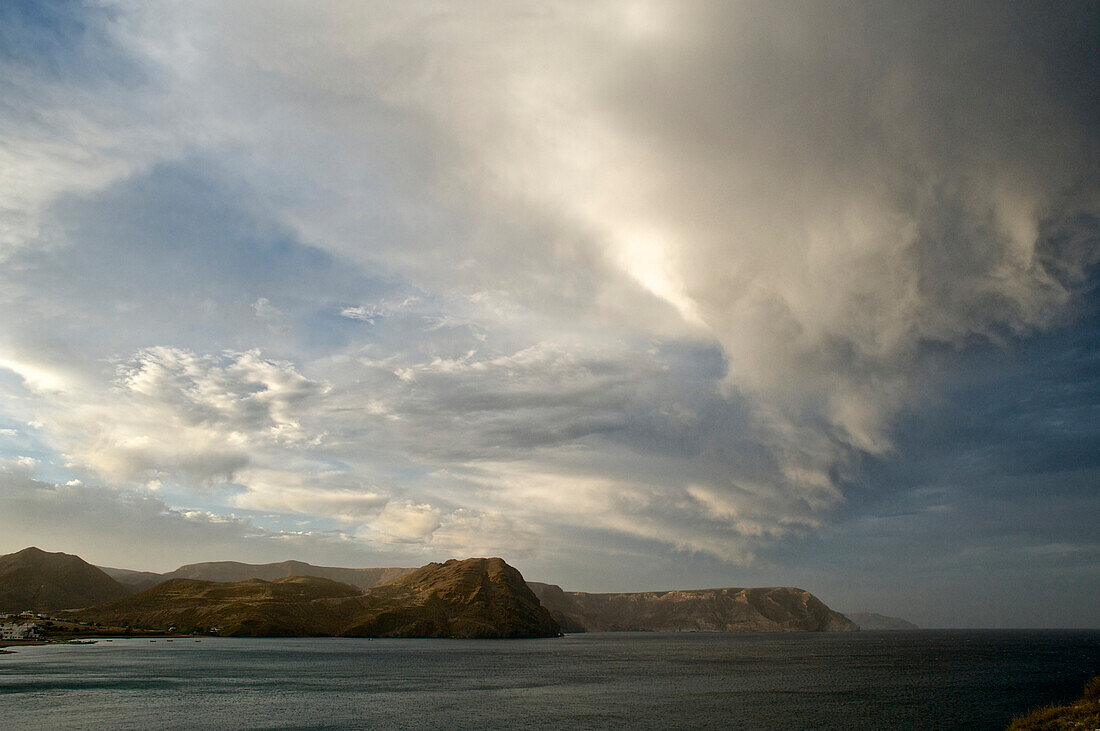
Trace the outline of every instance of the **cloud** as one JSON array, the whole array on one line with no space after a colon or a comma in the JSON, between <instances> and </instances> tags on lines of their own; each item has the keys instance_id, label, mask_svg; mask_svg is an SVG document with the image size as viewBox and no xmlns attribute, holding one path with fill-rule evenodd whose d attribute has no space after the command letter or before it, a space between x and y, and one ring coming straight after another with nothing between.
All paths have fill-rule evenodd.
<instances>
[{"instance_id":1,"label":"cloud","mask_svg":"<svg viewBox=\"0 0 1100 731\"><path fill-rule=\"evenodd\" d=\"M47 550L71 551L77 546L82 557L97 564L165 571L178 567L183 556L190 560L223 560L231 556L240 560L265 561L273 554L300 557L312 554L314 560L359 563L372 560L362 549L336 534L270 531L256 525L246 518L191 509L172 509L158 497L92 485L61 485L35 480L26 475L0 468L0 485L6 506L0 517L5 553L35 544Z\"/></svg>"},{"instance_id":2,"label":"cloud","mask_svg":"<svg viewBox=\"0 0 1100 731\"><path fill-rule=\"evenodd\" d=\"M465 509L458 509L444 519L440 526L433 532L430 549L448 554L463 553L478 556L503 556L512 562L530 557L540 548L541 540L537 532L525 527L518 521L499 512L479 513Z\"/></svg>"},{"instance_id":3,"label":"cloud","mask_svg":"<svg viewBox=\"0 0 1100 731\"><path fill-rule=\"evenodd\" d=\"M40 394L35 410L47 422L58 445L78 464L104 478L125 481L170 477L182 481L227 481L267 450L306 444L320 437L303 426L300 419L310 403L323 395L328 387L303 377L288 363L264 359L255 351L202 356L176 348L156 347L140 351L118 364L110 386L92 395L78 389Z\"/></svg>"},{"instance_id":4,"label":"cloud","mask_svg":"<svg viewBox=\"0 0 1100 731\"><path fill-rule=\"evenodd\" d=\"M365 306L357 306L353 307L344 307L340 313L342 316L350 319L364 321L374 325L375 318L380 314L375 308L369 308Z\"/></svg>"},{"instance_id":5,"label":"cloud","mask_svg":"<svg viewBox=\"0 0 1100 731\"><path fill-rule=\"evenodd\" d=\"M15 177L0 192L6 250L0 343L5 414L37 422L60 467L121 482L159 481L178 496L225 488L223 510L271 510L335 520L364 540L452 552L500 546L535 555L581 534L642 556L657 550L742 563L826 527L849 511L866 464L898 457L897 424L930 405L975 348L1016 349L1039 334L1072 322L1094 285L1100 205L1097 106L1082 82L1096 66L1087 4L903 3L831 5L625 1L598 4L486 2L477 12L440 3L304 4L122 3L80 16L88 32L19 16L5 46L45 49L11 76L3 115Z\"/></svg>"},{"instance_id":6,"label":"cloud","mask_svg":"<svg viewBox=\"0 0 1100 731\"><path fill-rule=\"evenodd\" d=\"M271 30L304 22L321 38L340 39L344 27L362 28L359 44L305 44L306 64L289 67L269 59L269 69L294 91L321 82L329 68L360 69L349 91L358 104L347 116L337 107L313 106L314 123L334 131L351 147L375 149L377 128L359 135L345 124L380 99L389 113L409 118L438 158L430 173L450 203L503 224L500 237L445 238L446 256L433 256L442 240L426 235L401 262L420 278L462 289L493 278L524 304L543 298L560 307L560 277L535 278L538 266L558 275L590 264L604 281L583 283L567 306L599 320L644 311L655 329L718 340L728 361L727 385L760 397L759 417L781 433L812 417L830 428L838 461L847 449L878 452L889 448L889 420L917 394L920 352L928 342L959 343L1047 326L1070 297L1035 254L1052 210L1090 177L1095 139L1033 63L1032 44L1047 44L1046 30L985 6L936 13L899 7L867 12L845 9L621 3L594 10L559 5L542 14L503 13L488 20L421 7L388 8L389 21L339 8L327 17L290 7L268 17ZM258 52L270 40L261 33L243 42L234 23L225 23L209 67ZM350 257L379 254L379 246L343 232L326 242ZM525 226L534 243L518 261L508 237ZM406 65L400 73L386 74L398 50ZM332 164L325 152L295 164ZM470 256L479 266L472 271L450 267ZM1041 140L1027 147L1012 143L1018 137ZM536 230L516 215L541 218ZM663 20L639 26L637 18L649 15Z\"/></svg>"},{"instance_id":7,"label":"cloud","mask_svg":"<svg viewBox=\"0 0 1100 731\"><path fill-rule=\"evenodd\" d=\"M384 542L422 542L430 538L441 525L439 511L430 505L406 503L401 504L393 503L388 504L379 516L376 524L383 536Z\"/></svg>"},{"instance_id":8,"label":"cloud","mask_svg":"<svg viewBox=\"0 0 1100 731\"><path fill-rule=\"evenodd\" d=\"M138 171L149 158L178 154L177 135L158 133L155 84L150 83L157 73L152 64L116 33L118 16L112 8L69 2L40 3L7 3L0 11L0 54L4 62L3 95L12 102L4 109L5 139L0 149L0 160L9 172L0 186L0 260L48 237L52 225L43 215L58 193L93 190Z\"/></svg>"}]
</instances>

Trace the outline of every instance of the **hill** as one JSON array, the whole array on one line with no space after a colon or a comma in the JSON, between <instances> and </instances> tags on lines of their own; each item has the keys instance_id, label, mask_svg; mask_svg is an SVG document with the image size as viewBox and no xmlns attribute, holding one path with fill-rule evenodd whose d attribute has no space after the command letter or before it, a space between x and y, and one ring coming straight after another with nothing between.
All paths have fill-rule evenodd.
<instances>
[{"instance_id":1,"label":"hill","mask_svg":"<svg viewBox=\"0 0 1100 731\"><path fill-rule=\"evenodd\" d=\"M16 553L0 556L0 612L17 612L29 609L46 612L60 609L84 607L121 598L129 593L124 587L101 570L70 554L46 552L32 546Z\"/></svg>"},{"instance_id":2,"label":"hill","mask_svg":"<svg viewBox=\"0 0 1100 731\"><path fill-rule=\"evenodd\" d=\"M871 612L847 612L843 615L859 626L860 630L873 631L908 631L921 629L916 625L900 618L883 615Z\"/></svg>"},{"instance_id":3,"label":"hill","mask_svg":"<svg viewBox=\"0 0 1100 731\"><path fill-rule=\"evenodd\" d=\"M257 578L271 581L292 576L316 576L366 589L387 583L414 570L413 568L352 568L317 566L299 561L289 560L284 562L261 564L251 564L233 561L206 562L184 565L170 572L162 574L104 567L100 568L118 581L134 590L142 590L162 581L179 578L219 582L234 582Z\"/></svg>"},{"instance_id":4,"label":"hill","mask_svg":"<svg viewBox=\"0 0 1100 731\"><path fill-rule=\"evenodd\" d=\"M630 593L600 593L568 592L555 585L530 582L529 586L566 631L713 631L736 632L805 631L855 631L858 625L828 607L809 592L792 587L736 588Z\"/></svg>"},{"instance_id":5,"label":"hill","mask_svg":"<svg viewBox=\"0 0 1100 731\"><path fill-rule=\"evenodd\" d=\"M559 628L527 587L520 573L499 558L433 563L365 593L355 586L313 576L284 577L271 581L259 579L223 583L191 579L171 579L125 599L69 613L72 618L88 622L201 632L215 631L225 636L316 636L508 638L557 636Z\"/></svg>"},{"instance_id":6,"label":"hill","mask_svg":"<svg viewBox=\"0 0 1100 731\"><path fill-rule=\"evenodd\" d=\"M459 636L490 636L499 632L503 637L555 636L560 634L560 628L517 570L499 558L475 558L462 561L452 559L441 564L431 563L371 592L380 595L390 592L410 592L423 604L441 603L454 609L448 619L452 634Z\"/></svg>"}]
</instances>

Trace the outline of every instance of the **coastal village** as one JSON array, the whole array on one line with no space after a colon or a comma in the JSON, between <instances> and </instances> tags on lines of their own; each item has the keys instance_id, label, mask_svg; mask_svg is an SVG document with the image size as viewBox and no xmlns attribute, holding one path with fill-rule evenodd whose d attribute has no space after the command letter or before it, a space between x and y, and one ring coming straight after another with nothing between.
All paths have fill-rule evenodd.
<instances>
[{"instance_id":1,"label":"coastal village","mask_svg":"<svg viewBox=\"0 0 1100 731\"><path fill-rule=\"evenodd\" d=\"M32 610L27 610L17 614L10 614L0 615L0 640L39 640L43 638L44 632L38 621L50 621L54 620L47 613L37 613Z\"/></svg>"}]
</instances>

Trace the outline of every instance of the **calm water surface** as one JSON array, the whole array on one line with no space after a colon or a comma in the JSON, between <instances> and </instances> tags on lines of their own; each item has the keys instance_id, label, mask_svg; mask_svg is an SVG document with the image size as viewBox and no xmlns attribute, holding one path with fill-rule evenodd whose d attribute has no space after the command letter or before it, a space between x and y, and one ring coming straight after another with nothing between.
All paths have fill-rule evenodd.
<instances>
[{"instance_id":1,"label":"calm water surface","mask_svg":"<svg viewBox=\"0 0 1100 731\"><path fill-rule=\"evenodd\" d=\"M301 639L116 640L88 646L19 647L16 654L0 655L0 727L7 728L528 728L965 729L1002 728L1013 715L1035 705L1077 696L1085 679L1100 672L1100 632L923 631L904 633L873 632L824 634L597 633L544 640L512 641Z\"/></svg>"}]
</instances>

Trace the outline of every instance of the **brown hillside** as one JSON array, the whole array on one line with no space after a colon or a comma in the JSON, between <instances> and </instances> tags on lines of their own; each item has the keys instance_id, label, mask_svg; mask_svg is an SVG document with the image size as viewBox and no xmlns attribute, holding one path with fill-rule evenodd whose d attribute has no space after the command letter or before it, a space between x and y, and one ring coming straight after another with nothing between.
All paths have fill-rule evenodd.
<instances>
[{"instance_id":1,"label":"brown hillside","mask_svg":"<svg viewBox=\"0 0 1100 731\"><path fill-rule=\"evenodd\" d=\"M361 591L354 587L320 577L287 577L273 582L256 579L239 582L223 583L185 579L171 579L127 598L95 607L68 613L75 618L109 625L164 629L174 627L187 632L208 632L217 628L218 633L230 636L303 636L339 634L345 612L356 610Z\"/></svg>"},{"instance_id":2,"label":"brown hillside","mask_svg":"<svg viewBox=\"0 0 1100 731\"><path fill-rule=\"evenodd\" d=\"M0 612L16 612L28 609L38 611L53 611L66 608L84 607L117 599L127 595L127 590L104 572L73 555L62 553L48 553L33 546L16 553L0 556Z\"/></svg>"}]
</instances>

